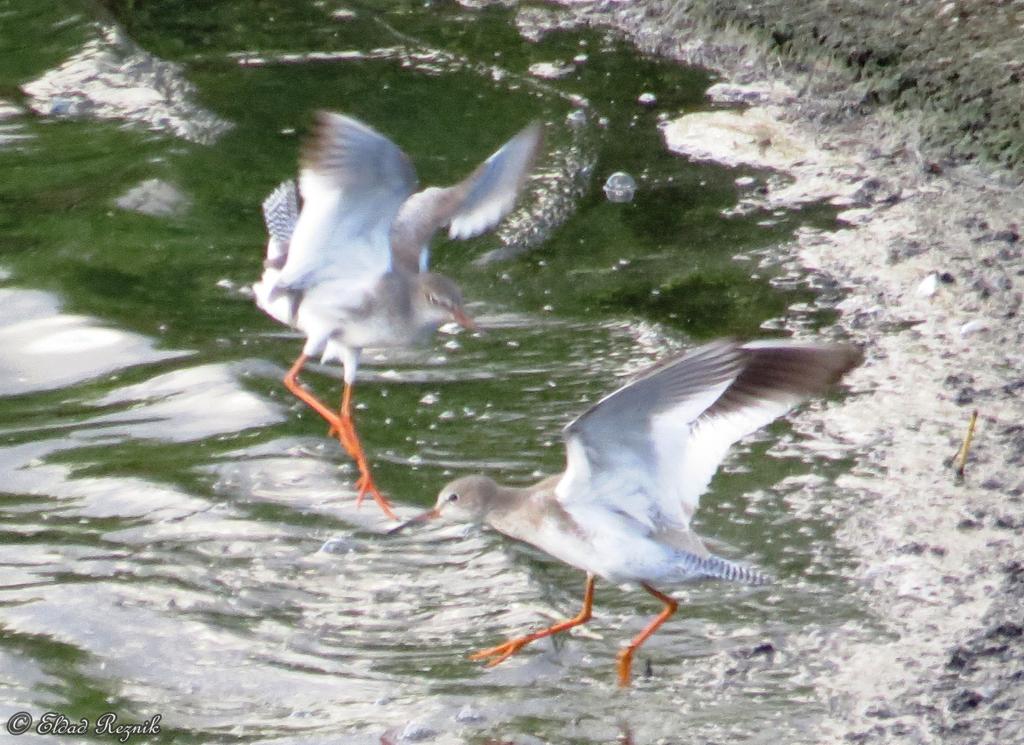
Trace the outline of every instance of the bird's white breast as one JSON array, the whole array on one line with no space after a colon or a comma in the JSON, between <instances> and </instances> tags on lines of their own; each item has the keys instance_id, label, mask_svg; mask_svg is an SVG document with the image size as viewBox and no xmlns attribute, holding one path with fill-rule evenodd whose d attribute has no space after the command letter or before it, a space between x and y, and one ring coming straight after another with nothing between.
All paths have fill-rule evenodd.
<instances>
[{"instance_id":1,"label":"bird's white breast","mask_svg":"<svg viewBox=\"0 0 1024 745\"><path fill-rule=\"evenodd\" d=\"M672 573L674 552L669 548L653 540L648 529L624 514L598 508L588 510L583 514L571 515L576 530L567 526L567 521L549 514L526 530L495 524L500 531L531 544L563 562L617 584L636 582L656 582Z\"/></svg>"}]
</instances>

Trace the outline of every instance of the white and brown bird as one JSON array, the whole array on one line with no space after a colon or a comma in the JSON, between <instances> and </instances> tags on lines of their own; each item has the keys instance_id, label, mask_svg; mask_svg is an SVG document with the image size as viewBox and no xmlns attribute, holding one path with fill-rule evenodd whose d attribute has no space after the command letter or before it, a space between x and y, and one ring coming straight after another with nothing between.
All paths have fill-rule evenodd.
<instances>
[{"instance_id":1,"label":"white and brown bird","mask_svg":"<svg viewBox=\"0 0 1024 745\"><path fill-rule=\"evenodd\" d=\"M779 417L808 396L820 394L862 359L859 350L848 346L761 341L744 344L726 340L713 342L657 364L597 403L563 429L567 452L566 470L528 487L503 487L485 475L465 476L442 488L434 507L390 531L438 517L485 524L505 535L530 544L587 573L583 607L576 617L471 655L493 667L531 642L582 624L590 620L596 576L616 584L637 584L665 604L663 611L618 654L618 682L629 685L632 656L638 647L677 610L678 602L658 589L705 577L760 584L767 581L761 573L710 553L689 525L700 499L731 444Z\"/></svg>"},{"instance_id":2,"label":"white and brown bird","mask_svg":"<svg viewBox=\"0 0 1024 745\"><path fill-rule=\"evenodd\" d=\"M359 121L340 114L320 112L314 132L303 153L298 184L283 182L264 202L263 211L270 238L262 278L253 288L257 305L274 318L305 333L306 344L284 379L285 387L322 416L360 469L357 502L369 493L389 517L396 517L375 484L352 417L352 391L362 348L401 347L423 341L449 320L474 329L463 307L462 293L451 279L428 271L430 243L436 232L447 225L450 238L471 238L493 228L513 207L539 149L543 130L538 122L524 128L458 184L446 188L430 187L417 192L417 180L410 159L390 140ZM311 356L343 364L344 389L339 410L322 402L297 381L299 372Z\"/></svg>"}]
</instances>

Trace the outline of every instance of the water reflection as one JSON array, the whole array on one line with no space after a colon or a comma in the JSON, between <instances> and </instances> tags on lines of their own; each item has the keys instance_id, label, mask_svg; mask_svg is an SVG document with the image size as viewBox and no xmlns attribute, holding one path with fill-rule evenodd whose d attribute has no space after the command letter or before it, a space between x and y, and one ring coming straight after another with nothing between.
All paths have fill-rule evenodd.
<instances>
[{"instance_id":1,"label":"water reflection","mask_svg":"<svg viewBox=\"0 0 1024 745\"><path fill-rule=\"evenodd\" d=\"M134 365L145 364L182 356L187 353L154 349L152 341L137 334L107 326L96 319L62 313L58 299L49 293L10 287L0 288L0 305L5 309L0 321L0 395L10 396L67 387Z\"/></svg>"}]
</instances>

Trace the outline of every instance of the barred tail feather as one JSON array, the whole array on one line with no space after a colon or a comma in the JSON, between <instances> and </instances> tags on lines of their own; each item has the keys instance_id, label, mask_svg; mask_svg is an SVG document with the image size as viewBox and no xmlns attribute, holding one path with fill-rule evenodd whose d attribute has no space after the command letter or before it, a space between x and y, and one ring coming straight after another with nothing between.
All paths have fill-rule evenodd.
<instances>
[{"instance_id":1,"label":"barred tail feather","mask_svg":"<svg viewBox=\"0 0 1024 745\"><path fill-rule=\"evenodd\" d=\"M267 196L262 205L263 214L266 227L269 236L279 242L286 251L299 215L299 197L295 181L290 180L280 184ZM274 259L274 255L267 258Z\"/></svg>"},{"instance_id":2,"label":"barred tail feather","mask_svg":"<svg viewBox=\"0 0 1024 745\"><path fill-rule=\"evenodd\" d=\"M755 569L735 563L715 555L699 556L684 551L680 556L679 567L686 574L686 579L709 578L738 582L751 585L765 585L771 583L771 578Z\"/></svg>"}]
</instances>

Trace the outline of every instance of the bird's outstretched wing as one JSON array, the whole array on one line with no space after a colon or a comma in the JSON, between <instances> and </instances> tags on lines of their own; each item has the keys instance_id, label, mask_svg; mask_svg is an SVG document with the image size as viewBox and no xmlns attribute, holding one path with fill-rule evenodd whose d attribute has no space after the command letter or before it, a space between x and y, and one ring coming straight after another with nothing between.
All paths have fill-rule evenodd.
<instances>
[{"instance_id":1,"label":"bird's outstretched wing","mask_svg":"<svg viewBox=\"0 0 1024 745\"><path fill-rule=\"evenodd\" d=\"M426 271L429 263L429 243L436 231L445 225L449 225L449 236L454 239L472 238L495 227L513 207L542 143L543 128L539 122L534 122L519 132L479 166L464 180L448 188L430 187L410 197L401 207L390 235L394 262L411 271Z\"/></svg>"},{"instance_id":2,"label":"bird's outstretched wing","mask_svg":"<svg viewBox=\"0 0 1024 745\"><path fill-rule=\"evenodd\" d=\"M653 530L686 529L700 498L732 443L776 419L805 398L822 392L861 360L860 351L850 346L804 344L782 341L767 341L742 344L729 340L713 342L656 365L596 404L566 427L567 469L555 492L566 511L599 507L628 516Z\"/></svg>"},{"instance_id":3,"label":"bird's outstretched wing","mask_svg":"<svg viewBox=\"0 0 1024 745\"><path fill-rule=\"evenodd\" d=\"M291 236L287 259L277 282L282 289L303 290L326 279L344 278L358 284L381 275L390 268L389 232L401 205L416 188L415 172L407 156L389 139L353 118L333 113L319 112L315 129L303 153L300 174L300 189L304 203Z\"/></svg>"}]
</instances>

